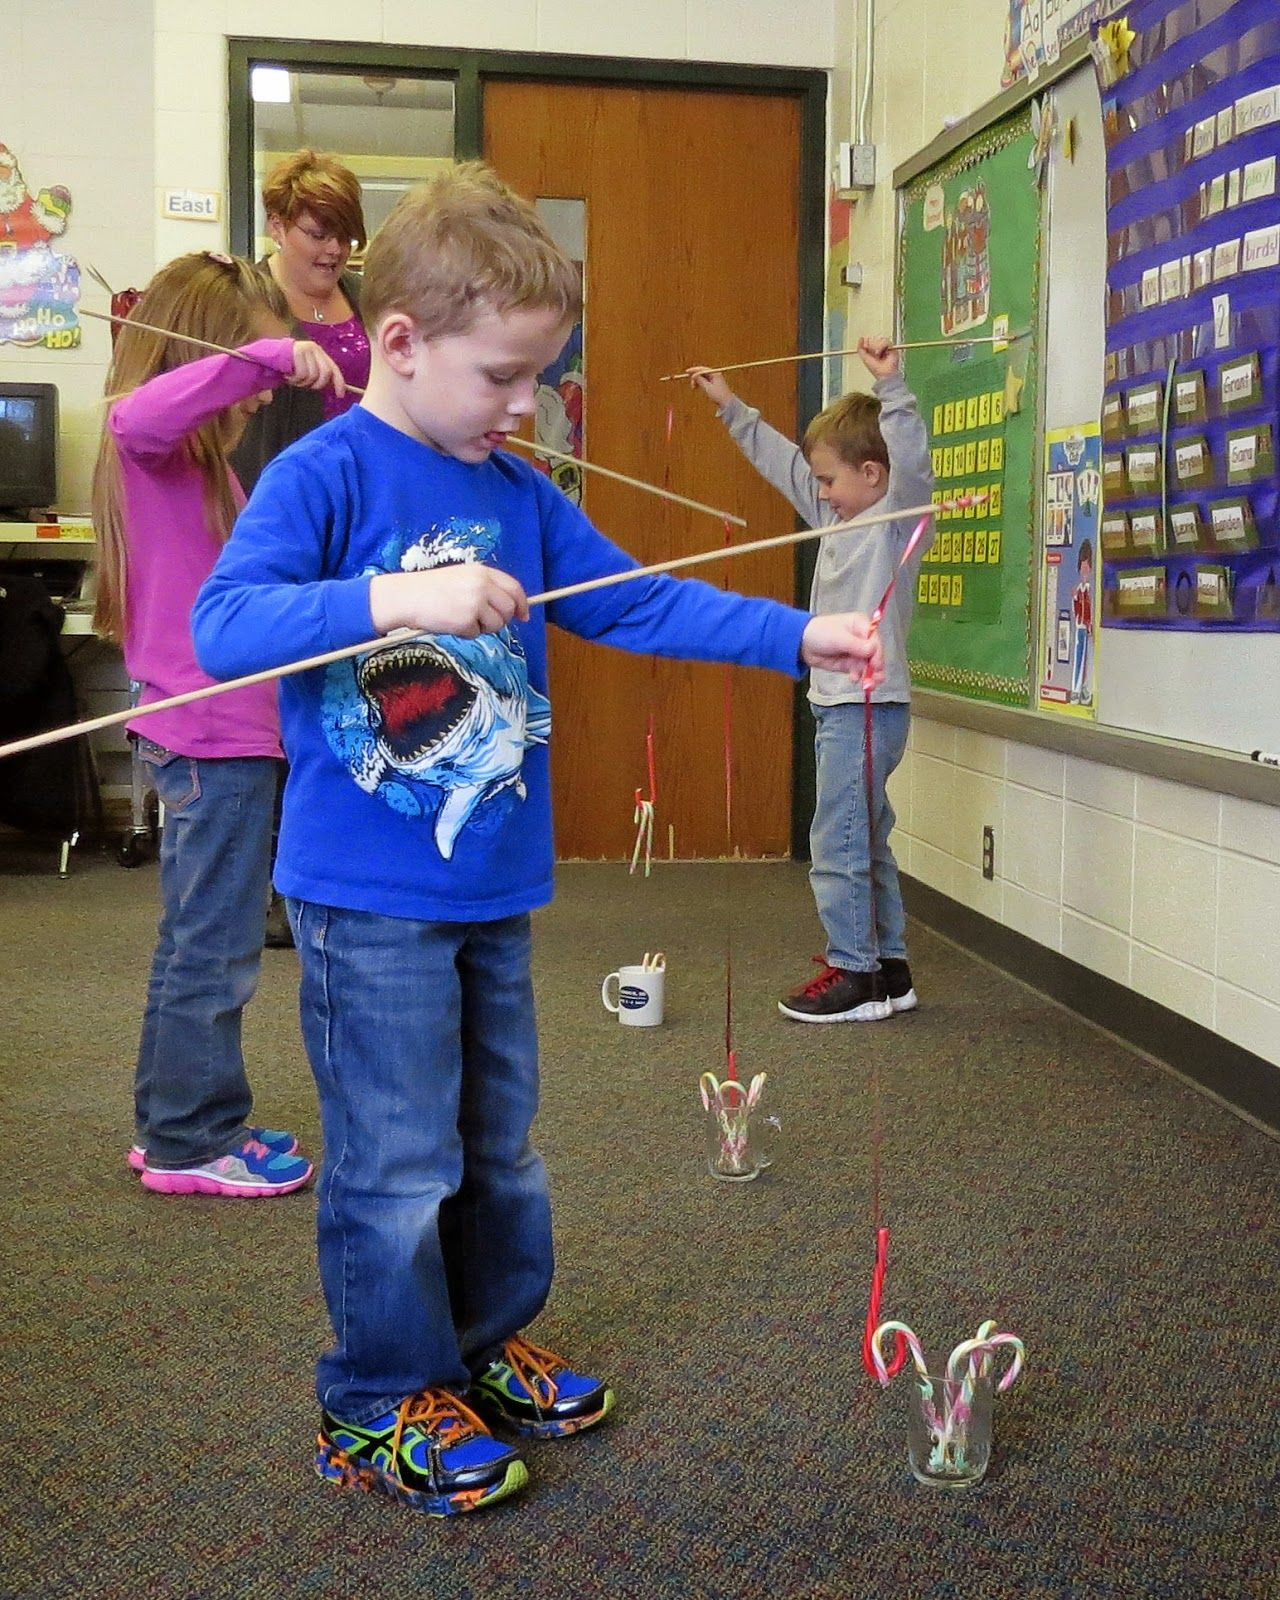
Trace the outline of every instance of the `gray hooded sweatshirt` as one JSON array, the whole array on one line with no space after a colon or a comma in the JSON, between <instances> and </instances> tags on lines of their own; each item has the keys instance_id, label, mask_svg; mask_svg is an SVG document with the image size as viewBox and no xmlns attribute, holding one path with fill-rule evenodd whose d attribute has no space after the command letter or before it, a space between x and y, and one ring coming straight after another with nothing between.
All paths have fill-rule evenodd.
<instances>
[{"instance_id":1,"label":"gray hooded sweatshirt","mask_svg":"<svg viewBox=\"0 0 1280 1600\"><path fill-rule=\"evenodd\" d=\"M822 540L811 589L810 608L816 615L858 610L869 614L883 597L916 524L915 517L838 534ZM900 374L877 380L872 391L881 402L880 425L891 469L885 495L872 510L888 512L896 508L930 503L934 483L927 432L914 396ZM834 510L818 497L818 485L799 447L761 420L759 412L736 399L718 411L732 438L760 474L787 498L808 526L817 528L840 520ZM875 702L908 702L910 698L907 646L920 562L933 537L932 523L898 580L879 627L884 653L885 679L871 694ZM808 697L813 704L832 705L863 700L861 688L844 674L816 669L811 672Z\"/></svg>"}]
</instances>

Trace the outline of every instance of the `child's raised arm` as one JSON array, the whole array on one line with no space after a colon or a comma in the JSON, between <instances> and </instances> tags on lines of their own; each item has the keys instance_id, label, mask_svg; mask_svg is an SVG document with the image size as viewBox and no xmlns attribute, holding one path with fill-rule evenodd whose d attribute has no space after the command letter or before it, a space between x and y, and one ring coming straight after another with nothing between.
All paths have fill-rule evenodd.
<instances>
[{"instance_id":1,"label":"child's raised arm","mask_svg":"<svg viewBox=\"0 0 1280 1600\"><path fill-rule=\"evenodd\" d=\"M228 354L211 355L162 372L113 403L106 422L122 453L142 459L169 456L191 434L227 408L263 391L275 389L288 380L294 369L294 342L288 338L259 339L243 347L238 357Z\"/></svg>"},{"instance_id":2,"label":"child's raised arm","mask_svg":"<svg viewBox=\"0 0 1280 1600\"><path fill-rule=\"evenodd\" d=\"M887 335L860 336L858 349L864 365L874 378L878 380L898 374L900 370L900 354Z\"/></svg>"},{"instance_id":3,"label":"child's raised arm","mask_svg":"<svg viewBox=\"0 0 1280 1600\"><path fill-rule=\"evenodd\" d=\"M121 452L139 459L160 459L173 453L186 438L229 407L286 384L313 390L332 386L339 395L346 391L342 374L330 357L316 344L286 338L259 339L242 347L237 355L218 354L192 361L158 374L114 403L106 421Z\"/></svg>"},{"instance_id":4,"label":"child's raised arm","mask_svg":"<svg viewBox=\"0 0 1280 1600\"><path fill-rule=\"evenodd\" d=\"M689 367L683 376L687 376L695 388L699 389L705 394L719 407L727 406L735 400L736 396L721 372L715 369L697 365Z\"/></svg>"}]
</instances>

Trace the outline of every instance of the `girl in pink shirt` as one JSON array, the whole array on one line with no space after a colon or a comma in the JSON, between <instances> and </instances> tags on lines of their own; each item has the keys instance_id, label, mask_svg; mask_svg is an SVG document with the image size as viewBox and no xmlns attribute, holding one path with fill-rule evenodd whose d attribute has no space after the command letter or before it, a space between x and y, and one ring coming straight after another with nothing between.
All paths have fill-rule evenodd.
<instances>
[{"instance_id":1,"label":"girl in pink shirt","mask_svg":"<svg viewBox=\"0 0 1280 1600\"><path fill-rule=\"evenodd\" d=\"M273 799L281 751L274 684L264 684L142 718L130 729L166 809L161 850L162 913L147 998L135 1079L135 1139L128 1160L147 1188L163 1192L265 1197L289 1192L307 1183L313 1171L291 1134L247 1125L253 1101L241 1052L241 1012L256 989L267 901ZM179 257L156 274L132 314L135 321L239 350L241 355L205 355L200 346L123 324L107 377L108 414L94 475L93 507L99 550L95 627L119 643L143 704L209 684L194 658L190 611L245 499L227 459L247 422L281 384L343 392L342 375L317 345L285 337L289 309L277 287L247 264L216 252Z\"/></svg>"}]
</instances>

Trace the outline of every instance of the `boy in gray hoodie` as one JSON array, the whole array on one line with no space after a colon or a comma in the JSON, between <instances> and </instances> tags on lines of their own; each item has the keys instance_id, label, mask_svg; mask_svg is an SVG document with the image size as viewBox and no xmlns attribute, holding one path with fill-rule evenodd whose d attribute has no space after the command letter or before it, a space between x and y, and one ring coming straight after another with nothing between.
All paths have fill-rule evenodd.
<instances>
[{"instance_id":1,"label":"boy in gray hoodie","mask_svg":"<svg viewBox=\"0 0 1280 1600\"><path fill-rule=\"evenodd\" d=\"M808 696L816 722L817 801L811 828L811 885L828 944L821 970L778 1001L783 1015L808 1023L880 1020L917 1005L905 942L905 916L890 836L895 816L886 794L886 781L902 760L908 736L910 690L907 647L919 563L932 536L932 526L895 586L879 627L884 653L884 681L871 692L872 793L867 803L863 696L856 685L834 673L812 671ZM934 486L927 429L900 370L899 355L886 337L862 337L857 348L874 381L874 393L844 395L813 420L799 447L762 421L758 412L737 398L720 372L702 366L689 369L691 381L712 399L732 438L761 475L790 501L805 522L815 528L851 518L881 503L885 511L929 502ZM822 540L809 603L814 613L874 609L888 587L915 525L909 518Z\"/></svg>"}]
</instances>

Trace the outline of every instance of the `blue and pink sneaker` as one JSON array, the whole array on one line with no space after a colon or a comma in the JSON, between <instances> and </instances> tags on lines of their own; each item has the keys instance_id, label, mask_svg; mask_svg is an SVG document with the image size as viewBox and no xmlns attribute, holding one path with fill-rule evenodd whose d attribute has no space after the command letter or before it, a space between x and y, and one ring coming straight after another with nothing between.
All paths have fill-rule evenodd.
<instances>
[{"instance_id":1,"label":"blue and pink sneaker","mask_svg":"<svg viewBox=\"0 0 1280 1600\"><path fill-rule=\"evenodd\" d=\"M226 1197L265 1198L288 1194L304 1186L314 1174L311 1162L301 1155L274 1151L262 1141L249 1138L222 1157L185 1168L169 1169L145 1165L139 1179L144 1187L155 1192L170 1194L201 1193Z\"/></svg>"},{"instance_id":2,"label":"blue and pink sneaker","mask_svg":"<svg viewBox=\"0 0 1280 1600\"><path fill-rule=\"evenodd\" d=\"M574 1372L559 1356L518 1335L504 1342L500 1355L473 1379L471 1398L480 1412L524 1435L541 1438L562 1437L596 1425L606 1417L614 1403L614 1395L603 1380Z\"/></svg>"},{"instance_id":3,"label":"blue and pink sneaker","mask_svg":"<svg viewBox=\"0 0 1280 1600\"><path fill-rule=\"evenodd\" d=\"M268 1147L274 1153L286 1155L292 1154L298 1150L298 1141L294 1135L285 1131L251 1127L246 1130L249 1138ZM146 1163L146 1154L144 1145L134 1143L127 1154L127 1164L134 1173L141 1174Z\"/></svg>"}]
</instances>

